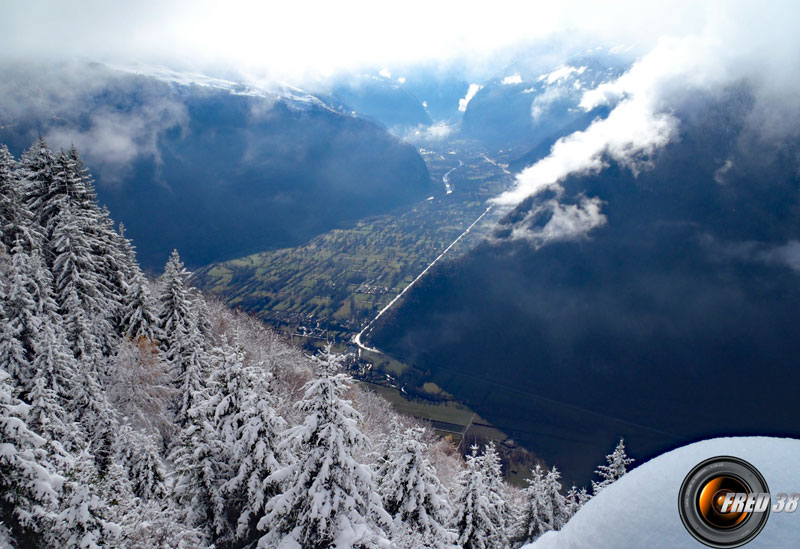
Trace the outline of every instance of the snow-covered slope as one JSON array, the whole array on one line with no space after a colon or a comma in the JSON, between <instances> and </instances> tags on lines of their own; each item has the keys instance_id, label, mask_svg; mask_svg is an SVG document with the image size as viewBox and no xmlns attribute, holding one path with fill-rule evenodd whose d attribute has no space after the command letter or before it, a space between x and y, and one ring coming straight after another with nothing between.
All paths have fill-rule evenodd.
<instances>
[{"instance_id":1,"label":"snow-covered slope","mask_svg":"<svg viewBox=\"0 0 800 549\"><path fill-rule=\"evenodd\" d=\"M691 537L680 521L677 504L679 488L684 478L695 465L708 458L721 455L732 455L748 461L763 474L773 495L782 492L800 492L800 440L763 437L735 437L714 439L693 444L664 454L640 466L604 490L581 509L560 532L550 532L522 549L623 548L700 548L705 547ZM800 513L772 513L760 535L747 545L748 549L788 547L796 547L800 536Z\"/></svg>"}]
</instances>

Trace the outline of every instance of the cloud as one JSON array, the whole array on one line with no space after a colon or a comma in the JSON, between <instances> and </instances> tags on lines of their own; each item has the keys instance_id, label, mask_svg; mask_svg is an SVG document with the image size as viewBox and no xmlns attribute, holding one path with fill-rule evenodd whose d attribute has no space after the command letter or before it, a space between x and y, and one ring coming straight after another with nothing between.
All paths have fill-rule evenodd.
<instances>
[{"instance_id":1,"label":"cloud","mask_svg":"<svg viewBox=\"0 0 800 549\"><path fill-rule=\"evenodd\" d=\"M698 33L659 39L655 47L640 59L622 76L583 94L579 107L588 112L600 106L613 108L607 118L595 120L586 130L577 132L556 141L548 156L517 174L515 187L496 199L495 203L512 207L528 197L549 189L561 194L561 183L567 176L599 172L605 167L605 158L613 159L634 172L645 169L652 154L677 136L680 121L672 114L683 101L700 91L712 91L744 80L751 85L756 101L750 125L753 130L768 138L800 132L797 115L800 111L800 78L787 68L800 62L800 26L795 18L776 18L777 10L760 10L743 3L717 4L703 29ZM565 66L539 79L558 81L574 69ZM540 105L532 105L532 116L540 115L550 99L545 97ZM717 176L722 177L729 168L724 166ZM770 31L762 30L758 23L764 23Z\"/></svg>"},{"instance_id":2,"label":"cloud","mask_svg":"<svg viewBox=\"0 0 800 549\"><path fill-rule=\"evenodd\" d=\"M102 108L89 114L89 125L85 130L75 126L51 128L45 136L51 147L64 148L75 145L91 162L104 184L115 183L129 170L133 161L142 156L149 156L160 164L160 155L158 147L158 139L161 134L172 127L184 125L189 119L185 107L168 100L164 100L142 105L133 111L121 112L108 108Z\"/></svg>"},{"instance_id":3,"label":"cloud","mask_svg":"<svg viewBox=\"0 0 800 549\"><path fill-rule=\"evenodd\" d=\"M552 105L562 99L568 93L569 92L559 85L545 88L545 91L535 96L531 106L531 116L534 122L538 122L544 114L546 114ZM530 91L536 91L534 89ZM523 91L528 92L528 90Z\"/></svg>"},{"instance_id":4,"label":"cloud","mask_svg":"<svg viewBox=\"0 0 800 549\"><path fill-rule=\"evenodd\" d=\"M140 157L150 157L159 163L158 137L169 129L184 126L189 120L185 105L169 94L167 86L133 85L132 76L85 63L6 65L2 68L4 78L0 78L0 117L25 125L31 124L33 130L44 136L53 149L66 148L74 144L104 183L112 183L120 179L130 167L131 162Z\"/></svg>"},{"instance_id":5,"label":"cloud","mask_svg":"<svg viewBox=\"0 0 800 549\"><path fill-rule=\"evenodd\" d=\"M726 175L734 168L734 164L731 159L727 159L721 167L716 170L714 175L714 179L717 183L721 185L726 183L727 181Z\"/></svg>"},{"instance_id":6,"label":"cloud","mask_svg":"<svg viewBox=\"0 0 800 549\"><path fill-rule=\"evenodd\" d=\"M515 74L507 76L501 81L501 85L513 85L522 83L522 78L519 73L515 73Z\"/></svg>"},{"instance_id":7,"label":"cloud","mask_svg":"<svg viewBox=\"0 0 800 549\"><path fill-rule=\"evenodd\" d=\"M763 261L770 262L774 262L786 265L793 270L800 273L800 243L796 240L791 240L784 245L776 246L762 251L759 256Z\"/></svg>"},{"instance_id":8,"label":"cloud","mask_svg":"<svg viewBox=\"0 0 800 549\"><path fill-rule=\"evenodd\" d=\"M581 197L577 204L562 204L554 199L546 201L530 211L521 222L516 224L510 235L512 239L524 239L530 241L537 247L556 241L574 240L586 237L591 230L606 224L607 218L601 211L601 200L597 198ZM550 217L543 226L536 226L535 220L542 218L543 214Z\"/></svg>"},{"instance_id":9,"label":"cloud","mask_svg":"<svg viewBox=\"0 0 800 549\"><path fill-rule=\"evenodd\" d=\"M734 259L749 262L755 262L786 267L800 274L800 241L790 240L783 244L779 244L750 241L732 243L720 241L708 234L704 234L701 239L701 243L711 252L712 256L718 259Z\"/></svg>"},{"instance_id":10,"label":"cloud","mask_svg":"<svg viewBox=\"0 0 800 549\"><path fill-rule=\"evenodd\" d=\"M469 103L474 97L484 86L476 83L470 84L465 97L459 100L459 111L465 112Z\"/></svg>"},{"instance_id":11,"label":"cloud","mask_svg":"<svg viewBox=\"0 0 800 549\"><path fill-rule=\"evenodd\" d=\"M420 125L415 128L410 130L403 136L405 140L414 143L437 141L445 140L453 132L453 127L444 122L440 121L428 126Z\"/></svg>"}]
</instances>

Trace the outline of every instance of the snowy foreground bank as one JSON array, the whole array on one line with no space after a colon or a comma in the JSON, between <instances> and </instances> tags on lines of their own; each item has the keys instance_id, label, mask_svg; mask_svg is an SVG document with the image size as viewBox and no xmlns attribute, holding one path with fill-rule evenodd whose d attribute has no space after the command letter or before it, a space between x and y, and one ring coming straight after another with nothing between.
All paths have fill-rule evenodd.
<instances>
[{"instance_id":1,"label":"snowy foreground bank","mask_svg":"<svg viewBox=\"0 0 800 549\"><path fill-rule=\"evenodd\" d=\"M751 463L763 474L773 495L782 492L800 492L800 440L763 437L735 437L714 439L693 444L664 454L636 468L588 502L560 531L549 532L522 549L621 548L701 548L705 546L694 540L684 528L679 517L677 502L679 489L684 478L695 465L708 458L721 455L729 455L741 458ZM772 513L764 529L757 538L747 545L747 549L790 547L797 547L800 542L800 512L790 513Z\"/></svg>"}]
</instances>

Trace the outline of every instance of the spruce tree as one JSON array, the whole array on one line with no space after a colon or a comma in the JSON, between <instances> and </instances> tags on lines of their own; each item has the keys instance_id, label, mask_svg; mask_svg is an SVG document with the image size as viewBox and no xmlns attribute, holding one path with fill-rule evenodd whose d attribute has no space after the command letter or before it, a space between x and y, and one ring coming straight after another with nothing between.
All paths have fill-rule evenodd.
<instances>
[{"instance_id":1,"label":"spruce tree","mask_svg":"<svg viewBox=\"0 0 800 549\"><path fill-rule=\"evenodd\" d=\"M25 188L18 165L4 144L0 148L0 243L5 245L6 250L10 250L19 238L23 242L27 249L40 244L42 239L41 231L34 222L34 217L25 200Z\"/></svg>"},{"instance_id":2,"label":"spruce tree","mask_svg":"<svg viewBox=\"0 0 800 549\"><path fill-rule=\"evenodd\" d=\"M281 433L286 429L286 422L276 413L277 401L270 385L270 375L251 366L244 371L249 381L248 388L244 393L233 424L236 430L231 449L231 457L235 475L224 486L229 498L230 505L238 516L237 521L236 537L243 542L251 542L258 539L256 527L258 520L263 514L266 502L278 493L278 488L274 482L267 479L281 467L277 453Z\"/></svg>"},{"instance_id":3,"label":"spruce tree","mask_svg":"<svg viewBox=\"0 0 800 549\"><path fill-rule=\"evenodd\" d=\"M627 466L634 462L634 459L628 457L625 450L624 439L620 438L619 442L613 452L606 456L607 465L599 465L595 473L600 476L603 480L599 482L592 481L592 488L595 495L603 489L623 476L627 471Z\"/></svg>"},{"instance_id":4,"label":"spruce tree","mask_svg":"<svg viewBox=\"0 0 800 549\"><path fill-rule=\"evenodd\" d=\"M591 497L586 489L582 487L579 490L574 484L567 493L565 497L567 515L570 519Z\"/></svg>"},{"instance_id":5,"label":"spruce tree","mask_svg":"<svg viewBox=\"0 0 800 549\"><path fill-rule=\"evenodd\" d=\"M570 517L567 507L567 503L565 498L561 493L562 486L560 482L561 474L554 465L546 474L543 481L543 490L544 496L547 501L547 507L549 511L549 529L556 530L560 530Z\"/></svg>"},{"instance_id":6,"label":"spruce tree","mask_svg":"<svg viewBox=\"0 0 800 549\"><path fill-rule=\"evenodd\" d=\"M30 407L13 397L11 376L0 366L0 462L0 520L20 545L38 545L47 531L52 527L54 517L50 509L55 508L64 478L53 472L46 449L46 440L31 430L26 422Z\"/></svg>"},{"instance_id":7,"label":"spruce tree","mask_svg":"<svg viewBox=\"0 0 800 549\"><path fill-rule=\"evenodd\" d=\"M123 306L121 311L120 326L121 333L128 338L137 341L142 339L156 342L160 339L159 322L154 301L150 294L147 282L142 275L137 273L126 287Z\"/></svg>"},{"instance_id":8,"label":"spruce tree","mask_svg":"<svg viewBox=\"0 0 800 549\"><path fill-rule=\"evenodd\" d=\"M166 485L166 474L159 454L157 445L152 436L124 425L121 429L115 446L117 461L125 467L132 494L145 501L165 499L168 493Z\"/></svg>"},{"instance_id":9,"label":"spruce tree","mask_svg":"<svg viewBox=\"0 0 800 549\"><path fill-rule=\"evenodd\" d=\"M545 493L544 477L546 473L538 463L531 471L531 476L527 481L528 485L524 491L525 502L518 530L518 539L523 543L532 541L551 529L550 525L552 513L549 500Z\"/></svg>"},{"instance_id":10,"label":"spruce tree","mask_svg":"<svg viewBox=\"0 0 800 549\"><path fill-rule=\"evenodd\" d=\"M508 498L503 480L502 466L494 441L490 441L485 447L480 461L487 488L487 495L492 513L492 518L496 525L492 538L492 545L497 546L505 546L508 542L510 511L507 502Z\"/></svg>"},{"instance_id":11,"label":"spruce tree","mask_svg":"<svg viewBox=\"0 0 800 549\"><path fill-rule=\"evenodd\" d=\"M436 475L436 471L425 455L426 445L420 440L424 431L420 428L410 428L403 433L399 447L389 455L389 466L383 472L383 476L378 478L378 488L383 500L385 510L393 517L396 531L405 531L408 547L420 547L441 548L451 546L455 541L455 534L447 529L451 511L445 492Z\"/></svg>"},{"instance_id":12,"label":"spruce tree","mask_svg":"<svg viewBox=\"0 0 800 549\"><path fill-rule=\"evenodd\" d=\"M306 383L303 399L294 405L305 417L302 423L286 430L281 448L283 455L296 457L289 464L269 477L269 482L281 482L284 491L270 499L257 528L266 533L259 541L259 547L304 547L318 549L334 546L341 548L376 546L386 541L383 525L390 525L391 519L383 509L373 484L371 470L356 459L355 453L369 443L357 427L359 415L342 396L347 387L347 376L333 373L341 360L331 354L329 346L322 358L317 360L322 376Z\"/></svg>"},{"instance_id":13,"label":"spruce tree","mask_svg":"<svg viewBox=\"0 0 800 549\"><path fill-rule=\"evenodd\" d=\"M121 527L110 519L111 511L107 502L97 495L90 487L99 485L98 473L94 465L94 458L84 451L77 458L68 476L62 496L61 511L57 518L53 536L64 547L79 547L89 549L96 549L118 545L122 534Z\"/></svg>"},{"instance_id":14,"label":"spruce tree","mask_svg":"<svg viewBox=\"0 0 800 549\"><path fill-rule=\"evenodd\" d=\"M228 452L213 423L214 410L208 397L208 391L195 395L195 404L187 410L186 423L181 431L176 445L170 457L174 465L174 473L175 477L174 492L178 502L188 508L191 524L204 528L211 538L227 540L231 537L233 529L230 524L226 513L227 499L222 487L231 476Z\"/></svg>"},{"instance_id":15,"label":"spruce tree","mask_svg":"<svg viewBox=\"0 0 800 549\"><path fill-rule=\"evenodd\" d=\"M460 480L461 487L457 503L454 524L458 536L457 543L464 549L489 549L493 547L494 535L501 526L497 520L496 509L490 496L481 456L478 455L478 447L474 444L471 448L471 454L466 456L466 468L462 474Z\"/></svg>"},{"instance_id":16,"label":"spruce tree","mask_svg":"<svg viewBox=\"0 0 800 549\"><path fill-rule=\"evenodd\" d=\"M42 227L48 226L44 210L48 205L50 194L54 188L55 162L53 155L43 138L39 137L38 142L23 153L19 165L18 173L23 181L24 189L24 195L26 203L37 220Z\"/></svg>"}]
</instances>

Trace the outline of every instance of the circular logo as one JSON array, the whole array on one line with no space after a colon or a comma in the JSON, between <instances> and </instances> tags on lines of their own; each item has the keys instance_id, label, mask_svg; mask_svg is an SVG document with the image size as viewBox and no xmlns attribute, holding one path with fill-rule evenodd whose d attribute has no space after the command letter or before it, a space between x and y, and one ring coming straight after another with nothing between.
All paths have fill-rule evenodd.
<instances>
[{"instance_id":1,"label":"circular logo","mask_svg":"<svg viewBox=\"0 0 800 549\"><path fill-rule=\"evenodd\" d=\"M766 524L770 510L770 499L768 486L760 472L746 461L731 456L720 456L703 461L691 470L681 485L678 505L681 519L688 532L696 539L707 546L717 548L733 548L746 544L757 536Z\"/></svg>"}]
</instances>

